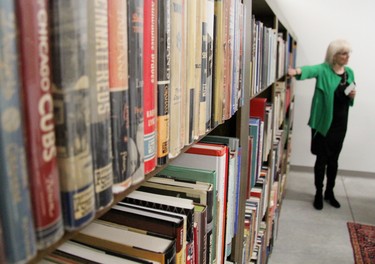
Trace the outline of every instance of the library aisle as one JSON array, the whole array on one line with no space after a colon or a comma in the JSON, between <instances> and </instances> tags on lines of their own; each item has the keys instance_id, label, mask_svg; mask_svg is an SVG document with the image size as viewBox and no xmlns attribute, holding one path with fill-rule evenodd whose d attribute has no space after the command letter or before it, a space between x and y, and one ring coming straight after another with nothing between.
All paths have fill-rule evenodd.
<instances>
[{"instance_id":1,"label":"library aisle","mask_svg":"<svg viewBox=\"0 0 375 264\"><path fill-rule=\"evenodd\" d=\"M313 169L297 168L292 167L288 176L287 182L286 195L283 201L280 216L277 237L268 264L354 264L354 259L348 231L346 223L350 221L361 223L375 225L375 217L374 210L375 198L374 194L375 184L375 179L373 175L358 173L339 172L336 180L335 195L338 200L341 204L341 208L337 209L324 202L324 206L321 211L315 210L312 204L315 192L313 181Z\"/></svg>"}]
</instances>

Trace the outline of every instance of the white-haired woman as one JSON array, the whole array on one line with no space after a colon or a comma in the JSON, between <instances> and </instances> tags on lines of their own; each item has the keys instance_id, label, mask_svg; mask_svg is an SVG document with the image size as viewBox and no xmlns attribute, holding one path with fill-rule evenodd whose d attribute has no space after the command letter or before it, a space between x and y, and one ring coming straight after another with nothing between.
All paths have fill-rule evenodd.
<instances>
[{"instance_id":1,"label":"white-haired woman","mask_svg":"<svg viewBox=\"0 0 375 264\"><path fill-rule=\"evenodd\" d=\"M339 208L340 204L336 199L333 191L335 183L338 167L338 160L346 133L348 117L349 106L353 106L356 90L347 91L355 84L354 71L347 66L351 51L350 44L345 40L335 40L330 43L327 49L325 61L320 64L287 69L289 76L294 77L298 80L303 80L312 78L316 79L315 89L312 101L309 121L308 124L312 129L311 151L316 157L316 161L314 167L314 183L316 188L316 192L313 204L318 211L323 208L323 185L325 173L327 177L326 188L324 194L324 199L328 201L333 207Z\"/></svg>"}]
</instances>

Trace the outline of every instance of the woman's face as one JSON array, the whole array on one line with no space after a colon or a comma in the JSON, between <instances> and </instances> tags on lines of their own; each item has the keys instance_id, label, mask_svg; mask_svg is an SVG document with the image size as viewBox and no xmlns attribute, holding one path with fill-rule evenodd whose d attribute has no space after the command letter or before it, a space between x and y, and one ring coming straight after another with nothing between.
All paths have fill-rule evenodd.
<instances>
[{"instance_id":1,"label":"woman's face","mask_svg":"<svg viewBox=\"0 0 375 264\"><path fill-rule=\"evenodd\" d=\"M338 52L334 57L336 65L337 64L341 66L348 64L348 61L350 56L350 52L346 51L340 51L342 52Z\"/></svg>"}]
</instances>

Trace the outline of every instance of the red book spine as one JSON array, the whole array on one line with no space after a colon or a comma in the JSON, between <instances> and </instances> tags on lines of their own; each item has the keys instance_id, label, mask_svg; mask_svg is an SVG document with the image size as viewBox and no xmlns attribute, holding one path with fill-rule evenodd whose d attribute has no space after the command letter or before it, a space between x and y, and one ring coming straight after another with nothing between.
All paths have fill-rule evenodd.
<instances>
[{"instance_id":1,"label":"red book spine","mask_svg":"<svg viewBox=\"0 0 375 264\"><path fill-rule=\"evenodd\" d=\"M62 213L60 199L60 191L58 169L57 165L55 139L53 111L53 100L51 92L51 73L50 52L49 31L48 0L31 0L29 1L17 1L18 23L19 21L22 76L22 88L24 103L26 130L26 138L30 187L31 191L34 220L39 249L45 248L60 239L63 233Z\"/></svg>"},{"instance_id":2,"label":"red book spine","mask_svg":"<svg viewBox=\"0 0 375 264\"><path fill-rule=\"evenodd\" d=\"M144 39L143 43L144 51L144 94L144 151L145 149L144 162L145 174L151 172L156 167L156 70L157 56L156 58L157 44L156 40L157 34L157 4L156 0L145 0L144 7Z\"/></svg>"}]
</instances>

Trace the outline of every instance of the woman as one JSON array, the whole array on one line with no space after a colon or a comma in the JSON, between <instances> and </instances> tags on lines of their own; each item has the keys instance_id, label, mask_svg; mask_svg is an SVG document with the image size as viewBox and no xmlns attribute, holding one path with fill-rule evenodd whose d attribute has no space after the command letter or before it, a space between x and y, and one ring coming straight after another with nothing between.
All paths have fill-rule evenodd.
<instances>
[{"instance_id":1,"label":"woman","mask_svg":"<svg viewBox=\"0 0 375 264\"><path fill-rule=\"evenodd\" d=\"M323 208L323 186L325 171L327 175L327 181L324 197L334 208L339 208L340 204L336 199L333 192L338 168L338 160L346 133L349 107L353 105L356 92L355 89L345 92L345 89L350 85L349 89L355 84L354 73L352 69L347 66L351 50L349 43L344 40L335 40L330 43L327 49L325 61L320 64L288 69L288 74L298 80L303 80L312 78L316 79L315 89L312 101L310 116L308 124L312 129L311 152L316 156L316 160L314 170L316 192L313 205L319 211Z\"/></svg>"}]
</instances>

